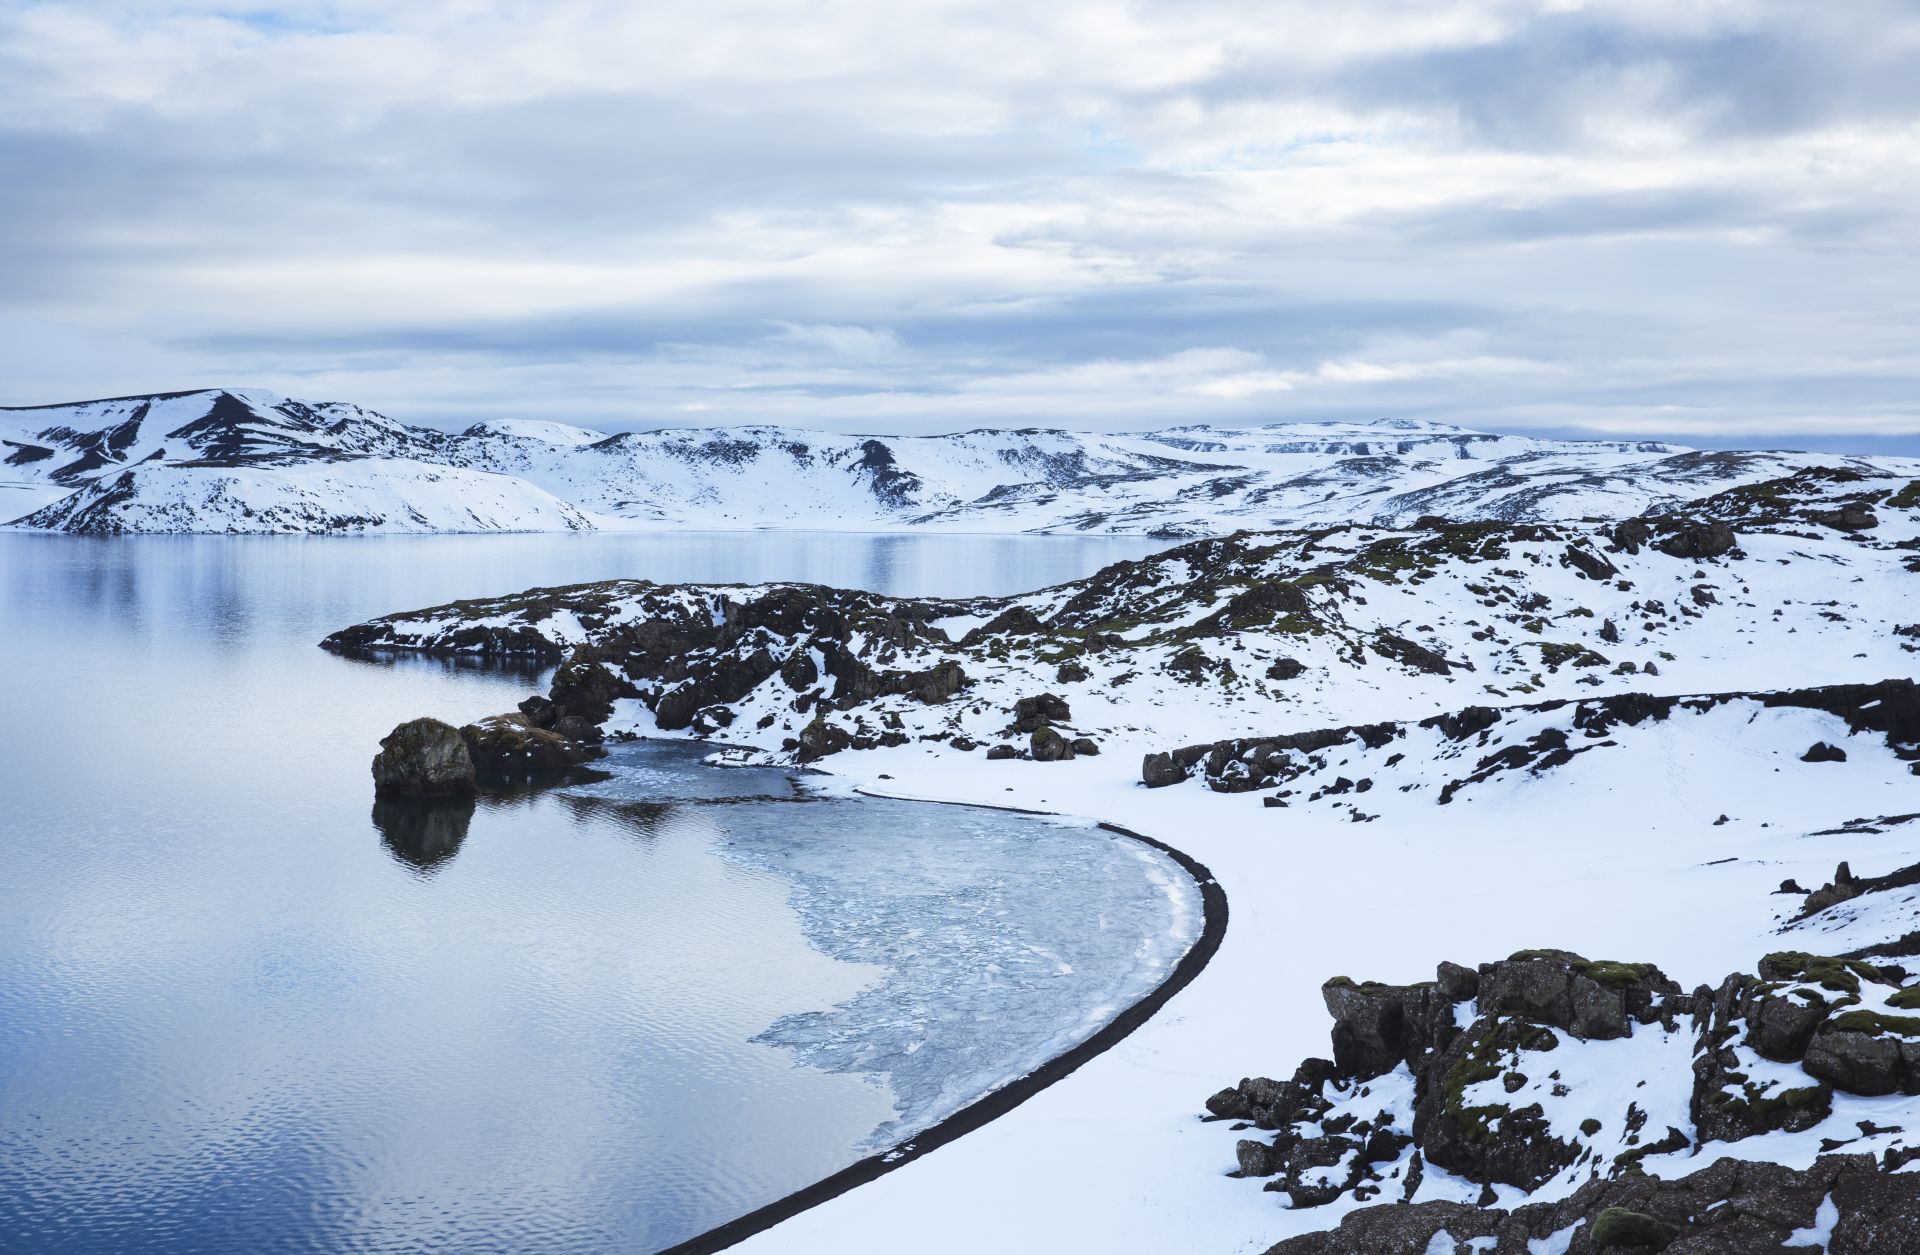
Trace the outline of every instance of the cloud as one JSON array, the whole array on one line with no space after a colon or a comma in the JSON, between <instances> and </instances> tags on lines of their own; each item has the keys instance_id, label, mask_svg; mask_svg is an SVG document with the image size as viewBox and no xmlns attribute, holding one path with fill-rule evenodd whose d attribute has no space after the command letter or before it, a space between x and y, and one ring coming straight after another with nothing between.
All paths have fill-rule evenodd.
<instances>
[{"instance_id":1,"label":"cloud","mask_svg":"<svg viewBox=\"0 0 1920 1255\"><path fill-rule=\"evenodd\" d=\"M673 416L911 430L994 421L1094 426L1402 414L1476 423L1718 435L1920 430L1920 365L1911 349L1920 276L1920 14L1893 0L1835 6L1756 0L1678 6L1650 0L1198 0L1048 5L721 0L695 7L507 0L285 0L238 11L212 0L98 1L0 9L0 324L5 403L227 382L359 400L404 417L456 423L503 414L643 427Z\"/></svg>"}]
</instances>

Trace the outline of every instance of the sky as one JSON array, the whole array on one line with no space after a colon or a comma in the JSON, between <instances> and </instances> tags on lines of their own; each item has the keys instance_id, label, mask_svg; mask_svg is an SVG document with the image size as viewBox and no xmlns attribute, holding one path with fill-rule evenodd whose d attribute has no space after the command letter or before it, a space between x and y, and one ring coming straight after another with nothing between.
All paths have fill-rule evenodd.
<instances>
[{"instance_id":1,"label":"sky","mask_svg":"<svg viewBox=\"0 0 1920 1255\"><path fill-rule=\"evenodd\" d=\"M202 386L260 386L312 400L351 400L412 422L544 418L612 429L759 422L894 433L1036 425L1099 429L1395 416L1562 433L1657 435L1691 442L1920 451L1920 8L1907 0L1179 0L1113 3L916 0L192 3L0 3L0 403L20 405Z\"/></svg>"}]
</instances>

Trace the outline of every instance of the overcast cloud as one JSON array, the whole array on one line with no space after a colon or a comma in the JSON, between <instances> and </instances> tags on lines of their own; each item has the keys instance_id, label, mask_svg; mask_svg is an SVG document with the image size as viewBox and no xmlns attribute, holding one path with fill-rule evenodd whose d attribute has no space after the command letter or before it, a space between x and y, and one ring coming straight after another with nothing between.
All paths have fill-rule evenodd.
<instances>
[{"instance_id":1,"label":"overcast cloud","mask_svg":"<svg viewBox=\"0 0 1920 1255\"><path fill-rule=\"evenodd\" d=\"M1920 9L1904 0L1364 0L1152 3L628 2L0 3L0 401L14 405L221 383L360 402L412 421L540 416L610 428L759 421L912 432L992 424L1097 427L1406 415L1491 427L1659 434L1700 441L1915 448L1920 409Z\"/></svg>"}]
</instances>

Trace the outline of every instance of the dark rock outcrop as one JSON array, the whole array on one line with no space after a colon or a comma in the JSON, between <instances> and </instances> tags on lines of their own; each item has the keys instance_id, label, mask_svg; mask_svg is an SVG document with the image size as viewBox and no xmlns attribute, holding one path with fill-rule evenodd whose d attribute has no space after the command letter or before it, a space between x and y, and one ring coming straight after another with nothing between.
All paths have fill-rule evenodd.
<instances>
[{"instance_id":1,"label":"dark rock outcrop","mask_svg":"<svg viewBox=\"0 0 1920 1255\"><path fill-rule=\"evenodd\" d=\"M1268 1255L1429 1255L1434 1251L1474 1251L1476 1255L1527 1255L1547 1249L1573 1255L1626 1255L1663 1250L1688 1255L1758 1255L1819 1249L1803 1233L1814 1229L1823 1206L1831 1206L1836 1218L1825 1248L1829 1255L1915 1255L1920 1252L1920 1174L1892 1172L1866 1155L1825 1155L1804 1171L1773 1164L1726 1160L1673 1180L1637 1174L1593 1181L1562 1200L1507 1209L1443 1202L1377 1205L1352 1212L1336 1228L1285 1240L1270 1248Z\"/></svg>"},{"instance_id":2,"label":"dark rock outcrop","mask_svg":"<svg viewBox=\"0 0 1920 1255\"><path fill-rule=\"evenodd\" d=\"M1018 699L1014 711L1016 729L1023 733L1032 733L1047 724L1070 722L1072 717L1068 703L1058 696L1050 693L1044 693L1040 695Z\"/></svg>"},{"instance_id":3,"label":"dark rock outcrop","mask_svg":"<svg viewBox=\"0 0 1920 1255\"><path fill-rule=\"evenodd\" d=\"M381 749L371 763L376 796L400 798L438 798L471 796L477 791L476 766L460 730L433 718L420 718L400 724L380 742Z\"/></svg>"},{"instance_id":4,"label":"dark rock outcrop","mask_svg":"<svg viewBox=\"0 0 1920 1255\"><path fill-rule=\"evenodd\" d=\"M459 731L477 773L482 777L506 777L535 776L566 772L589 760L600 752L549 729L535 726L525 714L517 713L492 716L464 726Z\"/></svg>"},{"instance_id":5,"label":"dark rock outcrop","mask_svg":"<svg viewBox=\"0 0 1920 1255\"><path fill-rule=\"evenodd\" d=\"M1529 714L1565 711L1564 728L1548 728L1524 743L1512 744L1475 762L1472 770L1442 786L1437 800L1448 801L1462 788L1520 769L1536 775L1561 765L1600 742L1612 728L1666 721L1677 710L1702 713L1731 702L1753 700L1769 708L1799 708L1827 712L1846 721L1849 733L1876 732L1902 757L1913 757L1912 745L1920 744L1920 683L1904 677L1870 684L1848 684L1789 690L1682 695L1621 694L1578 701L1561 700L1496 708L1475 706L1409 723L1352 725L1263 737L1242 737L1145 756L1142 779L1153 785L1178 783L1200 764L1210 789L1239 792L1285 783L1306 768L1299 755L1355 743L1375 750L1403 737L1410 728L1435 729L1450 741L1468 741L1506 720ZM1844 751L1829 745L1808 761L1844 761Z\"/></svg>"},{"instance_id":6,"label":"dark rock outcrop","mask_svg":"<svg viewBox=\"0 0 1920 1255\"><path fill-rule=\"evenodd\" d=\"M1920 1007L1920 989L1900 989L1902 969L1794 951L1763 957L1758 975L1738 974L1688 995L1653 965L1591 960L1562 950L1535 950L1474 968L1442 963L1433 981L1391 986L1336 977L1322 987L1332 1026L1333 1061L1309 1060L1290 1081L1247 1080L1206 1100L1210 1115L1244 1120L1274 1135L1244 1139L1236 1152L1242 1175L1271 1177L1296 1206L1316 1206L1348 1192L1364 1202L1400 1179L1412 1197L1417 1164L1445 1169L1467 1180L1536 1189L1582 1163L1599 1182L1633 1175L1644 1155L1686 1150L1692 1143L1680 1128L1647 1127L1648 1113L1677 1096L1644 1089L1667 1078L1613 1077L1579 1093L1560 1080L1592 1073L1570 1053L1647 1032L1695 1039L1693 1076L1686 1096L1695 1134L1705 1142L1812 1128L1832 1114L1834 1094L1920 1093L1920 1017L1860 1009L1863 988L1878 986L1889 1008ZM1391 1072L1413 1081L1412 1111L1374 1110L1362 1099ZM1795 1085L1750 1063L1752 1055L1805 1069L1805 1084ZM1546 1104L1565 1101L1584 1116L1576 1135L1564 1106L1550 1119Z\"/></svg>"},{"instance_id":7,"label":"dark rock outcrop","mask_svg":"<svg viewBox=\"0 0 1920 1255\"><path fill-rule=\"evenodd\" d=\"M1595 580L1609 580L1618 576L1618 568L1610 561L1586 548L1569 544L1564 555L1566 562L1588 578Z\"/></svg>"},{"instance_id":8,"label":"dark rock outcrop","mask_svg":"<svg viewBox=\"0 0 1920 1255\"><path fill-rule=\"evenodd\" d=\"M1684 523L1655 546L1662 552L1674 557L1691 560L1700 560L1718 557L1730 552L1738 541L1731 528L1722 522Z\"/></svg>"},{"instance_id":9,"label":"dark rock outcrop","mask_svg":"<svg viewBox=\"0 0 1920 1255\"><path fill-rule=\"evenodd\" d=\"M1037 762L1048 762L1070 760L1076 755L1070 741L1049 725L1044 724L1032 731L1029 748L1032 759Z\"/></svg>"},{"instance_id":10,"label":"dark rock outcrop","mask_svg":"<svg viewBox=\"0 0 1920 1255\"><path fill-rule=\"evenodd\" d=\"M1145 755L1142 764L1142 781L1147 787L1158 788L1179 783L1187 779L1187 769L1169 752L1158 752Z\"/></svg>"},{"instance_id":11,"label":"dark rock outcrop","mask_svg":"<svg viewBox=\"0 0 1920 1255\"><path fill-rule=\"evenodd\" d=\"M1831 510L1814 512L1809 515L1812 521L1824 526L1845 532L1858 532L1878 528L1879 520L1871 509L1863 503L1850 502Z\"/></svg>"}]
</instances>

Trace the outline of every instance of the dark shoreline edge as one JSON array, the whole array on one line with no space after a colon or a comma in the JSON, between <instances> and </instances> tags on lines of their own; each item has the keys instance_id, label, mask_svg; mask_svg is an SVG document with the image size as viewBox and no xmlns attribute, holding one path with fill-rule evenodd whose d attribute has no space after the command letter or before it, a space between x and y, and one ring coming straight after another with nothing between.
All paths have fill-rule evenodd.
<instances>
[{"instance_id":1,"label":"dark shoreline edge","mask_svg":"<svg viewBox=\"0 0 1920 1255\"><path fill-rule=\"evenodd\" d=\"M908 1141L860 1160L825 1178L698 1235L661 1250L654 1255L704 1255L721 1251L914 1161L1005 1114L1124 1040L1200 974L1220 947L1226 931L1229 910L1224 890L1207 867L1174 847L1114 823L1099 822L1097 828L1142 843L1168 856L1194 880L1202 896L1203 926L1200 935L1163 982L1079 1044L935 1124ZM933 803L939 805L964 805L1029 814L1054 813L970 803Z\"/></svg>"}]
</instances>

